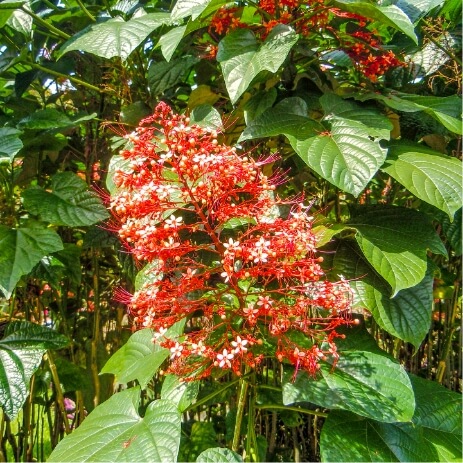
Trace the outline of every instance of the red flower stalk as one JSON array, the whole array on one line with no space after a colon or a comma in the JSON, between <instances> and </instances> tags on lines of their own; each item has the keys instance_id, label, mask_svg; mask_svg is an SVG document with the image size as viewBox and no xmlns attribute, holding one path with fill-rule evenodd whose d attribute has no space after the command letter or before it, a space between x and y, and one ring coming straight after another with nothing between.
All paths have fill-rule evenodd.
<instances>
[{"instance_id":1,"label":"red flower stalk","mask_svg":"<svg viewBox=\"0 0 463 463\"><path fill-rule=\"evenodd\" d=\"M219 143L215 131L190 124L189 117L173 114L168 104L160 103L152 116L142 121L136 132L128 136L131 147L120 152L126 164L115 172L113 179L119 190L112 198L110 208L120 223L119 235L130 247L136 258L151 263L144 284L130 298L128 306L137 327L149 327L156 331L153 340L171 351L170 371L189 379L203 377L215 369L230 369L240 375L246 367L256 367L266 355L273 355L313 374L318 371L320 359L331 358L335 363L338 356L334 342L339 326L350 324L351 291L346 281L328 282L319 263L324 259L316 256L315 237L312 231L312 217L307 216L302 197L284 202L274 196L275 181L262 174L261 167L266 161L254 161L249 155L239 155L234 148ZM188 321L186 334L176 340L164 336L167 329L184 318ZM279 209L283 204L292 210L283 218Z\"/></svg>"}]
</instances>

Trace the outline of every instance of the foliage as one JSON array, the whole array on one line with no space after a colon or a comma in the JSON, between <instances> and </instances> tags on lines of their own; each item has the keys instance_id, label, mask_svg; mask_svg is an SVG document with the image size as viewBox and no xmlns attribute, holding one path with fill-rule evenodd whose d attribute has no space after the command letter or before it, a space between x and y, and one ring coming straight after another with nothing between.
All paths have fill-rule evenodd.
<instances>
[{"instance_id":1,"label":"foliage","mask_svg":"<svg viewBox=\"0 0 463 463\"><path fill-rule=\"evenodd\" d=\"M463 200L461 166L461 2L457 0L390 1L340 0L229 2L218 0L137 1L9 0L0 2L0 281L2 321L7 327L0 341L1 458L17 461L47 460L42 436L47 435L54 450L49 460L115 461L144 460L235 461L461 461L460 421L461 351L459 336L461 313L461 209ZM250 203L267 206L266 216L283 228L270 231L259 222L263 207L245 214L229 212L217 221L192 215L193 198L182 195L182 188L193 188L198 179L182 185L176 172L165 168L156 179L172 190L151 231L180 229L172 237L184 250L164 257L136 249L133 239L123 245L115 234L124 215L120 181L151 171L142 158L138 166L131 165L144 148L131 136L144 118L151 116L160 101L172 108L171 116L153 120L169 137L168 120L180 121L198 136L215 135L206 142L225 150L235 146L237 159L254 167L259 181L276 187L265 200L242 177L223 194L233 193L235 207ZM306 216L314 217L307 232L313 240L310 256L323 256L316 264L323 284L348 283L352 299L339 315L332 304L322 317L360 321L335 327L336 339L317 338L320 357L310 375L300 371L301 359L277 348L286 337L293 353L315 352L314 339L303 330L287 330L278 338L265 323L275 316L270 310L258 314L253 334L239 300L244 292L254 305L265 289L287 308L295 302L267 275L244 275L254 266L226 253L223 244L269 242L291 221L291 206L304 200ZM201 381L185 381L174 361L200 341L214 348ZM171 292L159 309L148 301L137 315L134 294L168 286ZM150 161L177 156L187 139L172 144L155 135ZM252 351L258 365L233 365L229 356L236 343ZM182 285L181 274L194 264L202 278L202 288ZM274 271L299 258L286 242ZM205 177L223 190L227 176L216 168ZM206 213L229 204L214 189ZM126 191L128 200L143 192L135 181ZM132 325L140 327L147 310L153 312L143 329L131 334ZM285 312L289 322L298 325L301 313ZM199 339L198 334L217 324L220 328ZM213 234L204 231L207 224L217 226ZM154 212L145 205L141 215ZM320 316L311 309L310 320Z\"/></svg>"}]
</instances>

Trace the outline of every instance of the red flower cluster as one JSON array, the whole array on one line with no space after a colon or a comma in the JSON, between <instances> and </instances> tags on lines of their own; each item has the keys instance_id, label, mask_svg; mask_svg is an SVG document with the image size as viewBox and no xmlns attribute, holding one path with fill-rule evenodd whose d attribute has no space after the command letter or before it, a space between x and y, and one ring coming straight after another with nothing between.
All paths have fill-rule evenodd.
<instances>
[{"instance_id":1,"label":"red flower cluster","mask_svg":"<svg viewBox=\"0 0 463 463\"><path fill-rule=\"evenodd\" d=\"M223 7L218 10L212 19L209 28L210 33L221 36L238 27L250 27L260 39L264 40L273 28L279 24L291 24L295 31L306 37L312 34L318 34L322 31L328 31L339 40L339 44L351 59L358 70L366 77L374 82L389 69L405 65L390 51L386 51L375 33L367 29L371 20L363 16L336 8L327 6L326 0L309 0L305 2L298 0L259 0L259 7L262 19L258 25L241 23L240 17L242 9L235 7ZM340 34L336 26L331 22L337 18L345 18L355 25L355 32L344 32Z\"/></svg>"},{"instance_id":2,"label":"red flower cluster","mask_svg":"<svg viewBox=\"0 0 463 463\"><path fill-rule=\"evenodd\" d=\"M347 281L330 282L326 280L315 250L315 237L311 229L312 218L307 215L301 198L284 203L274 197L275 183L281 181L281 175L270 179L263 175L261 166L272 159L255 161L248 156L237 154L235 149L219 143L216 132L191 124L187 116L173 114L168 104L160 103L152 116L144 120L135 132L127 137L131 147L120 152L125 164L112 177L119 190L111 198L111 208L120 223L119 234L137 258L149 262L144 285L126 300L137 327L149 327L155 330L154 341L171 350L170 370L186 379L208 376L214 368L229 369L240 375L246 367L256 367L266 355L273 355L313 374L317 372L320 360L330 356L336 362L336 327L353 323L350 316L351 292ZM186 334L177 339L166 338L166 330L181 319L187 319ZM279 209L283 204L292 211L283 218Z\"/></svg>"},{"instance_id":3,"label":"red flower cluster","mask_svg":"<svg viewBox=\"0 0 463 463\"><path fill-rule=\"evenodd\" d=\"M382 47L381 43L370 31L358 31L352 34L352 38L357 40L346 48L346 52L361 72L374 83L380 75L384 75L389 69L405 65L405 63L399 60L392 51L385 51Z\"/></svg>"}]
</instances>

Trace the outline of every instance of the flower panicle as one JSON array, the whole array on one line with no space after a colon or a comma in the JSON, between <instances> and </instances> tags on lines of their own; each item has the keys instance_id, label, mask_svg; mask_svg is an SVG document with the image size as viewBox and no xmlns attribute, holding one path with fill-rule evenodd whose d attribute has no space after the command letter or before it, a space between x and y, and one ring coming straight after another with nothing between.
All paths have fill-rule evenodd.
<instances>
[{"instance_id":1,"label":"flower panicle","mask_svg":"<svg viewBox=\"0 0 463 463\"><path fill-rule=\"evenodd\" d=\"M272 356L316 375L320 359L338 356L334 341L340 327L354 323L351 316L351 291L347 281L328 282L321 265L323 258L317 255L316 239L312 229L313 217L309 215L302 195L286 200L279 199L274 190L281 177L271 180L262 171L262 165L277 160L272 156L254 161L249 153L239 154L235 148L218 143L218 132L190 124L188 116L174 114L168 105L160 102L152 116L142 121L138 129L127 137L129 145L120 153L124 161L114 172L113 179L118 188L112 196L110 206L121 239L139 261L150 264L141 283L132 296L120 289L116 299L126 304L136 328L150 327L156 332L153 341L170 350L169 371L188 379L206 377L215 371L228 370L241 375L246 368L258 368L265 357ZM179 339L166 338L163 332L185 318L187 331ZM280 206L291 206L287 217L280 216ZM297 333L305 337L306 343L301 347Z\"/></svg>"}]
</instances>

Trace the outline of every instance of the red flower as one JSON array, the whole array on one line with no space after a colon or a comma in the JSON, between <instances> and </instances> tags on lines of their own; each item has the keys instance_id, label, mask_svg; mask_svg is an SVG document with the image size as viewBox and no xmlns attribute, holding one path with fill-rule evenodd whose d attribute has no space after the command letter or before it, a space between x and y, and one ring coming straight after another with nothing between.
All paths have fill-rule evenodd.
<instances>
[{"instance_id":1,"label":"red flower","mask_svg":"<svg viewBox=\"0 0 463 463\"><path fill-rule=\"evenodd\" d=\"M127 137L131 147L120 152L126 164L115 172L113 180L120 190L111 199L111 208L120 223L119 235L127 244L137 259L152 263L145 282L129 300L128 306L137 327L152 327L156 333L153 339L170 350L170 371L188 378L208 376L214 368L231 370L240 375L245 365L256 368L268 352L262 350L263 339L270 341L277 357L313 374L318 370L319 359L325 357L338 358L333 342L338 326L350 324L351 292L347 281L326 282L316 251L311 217L307 215L302 197L286 202L292 209L287 217L280 217L279 209L284 203L274 195L275 183L282 179L277 175L273 180L262 174L261 167L266 161L255 161L247 155L239 155L234 148L218 143L216 132L192 125L187 117L174 114L165 103L159 103L153 116L144 120L136 131ZM188 319L189 332L179 339L166 339L166 329L181 319ZM303 332L312 348L302 348L294 339L296 332Z\"/></svg>"}]
</instances>

